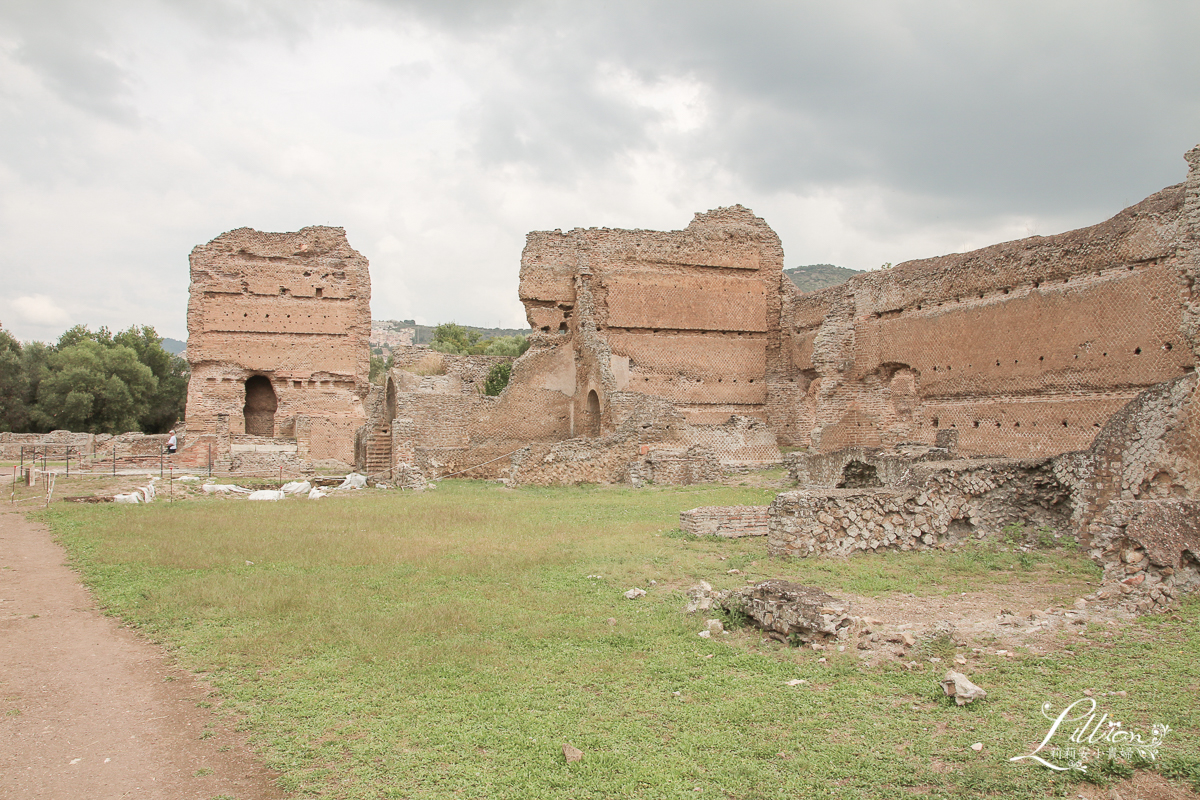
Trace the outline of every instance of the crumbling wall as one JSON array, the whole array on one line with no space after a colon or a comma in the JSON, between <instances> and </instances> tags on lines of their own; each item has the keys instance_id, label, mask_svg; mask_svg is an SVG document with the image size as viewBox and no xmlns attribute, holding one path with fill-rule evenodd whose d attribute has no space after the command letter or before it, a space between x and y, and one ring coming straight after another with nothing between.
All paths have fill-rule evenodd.
<instances>
[{"instance_id":1,"label":"crumbling wall","mask_svg":"<svg viewBox=\"0 0 1200 800\"><path fill-rule=\"evenodd\" d=\"M541 373L540 380L554 383L566 397L556 402L567 418L570 435L594 438L619 428L639 394L674 404L688 424L723 425L733 414L767 421L769 379L787 372L781 357L782 248L773 230L747 209L737 206L698 214L686 230L669 232L598 229L530 233L522 257L520 294L532 327L544 335L543 345L565 350L552 373Z\"/></svg>"},{"instance_id":2,"label":"crumbling wall","mask_svg":"<svg viewBox=\"0 0 1200 800\"><path fill-rule=\"evenodd\" d=\"M1179 377L1193 368L1194 314L1191 296L1198 226L1197 174L1194 166L1185 184L1169 187L1100 224L1067 233L1000 244L972 252L910 262L855 277L841 286L797 297L783 307L800 407L789 423L796 427L780 438L828 452L854 446L887 447L906 440L933 444L940 429L955 429L962 454L1025 457L1083 450L1108 418L1145 388ZM1200 160L1195 150L1187 156L1193 165Z\"/></svg>"},{"instance_id":3,"label":"crumbling wall","mask_svg":"<svg viewBox=\"0 0 1200 800\"><path fill-rule=\"evenodd\" d=\"M880 488L802 489L779 494L770 507L768 550L774 555L806 556L826 554L847 555L860 550L941 548L975 538L994 536L1010 525L1065 530L1071 515L1070 488L1060 483L1051 460L990 459L914 463L899 484Z\"/></svg>"},{"instance_id":4,"label":"crumbling wall","mask_svg":"<svg viewBox=\"0 0 1200 800\"><path fill-rule=\"evenodd\" d=\"M1200 586L1200 503L1186 500L1161 499L1144 501L1119 500L1111 504L1088 525L1092 558L1105 569L1098 598L1115 600L1132 612L1142 613L1169 608L1184 594L1196 591Z\"/></svg>"},{"instance_id":5,"label":"crumbling wall","mask_svg":"<svg viewBox=\"0 0 1200 800\"><path fill-rule=\"evenodd\" d=\"M784 460L790 478L801 488L868 488L872 486L894 486L903 483L915 463L927 461L947 461L952 457L951 451L945 448L920 445L903 444L890 449L863 447L850 447L829 453L796 452L788 454Z\"/></svg>"},{"instance_id":6,"label":"crumbling wall","mask_svg":"<svg viewBox=\"0 0 1200 800\"><path fill-rule=\"evenodd\" d=\"M265 233L241 227L192 250L187 354L191 369L187 406L188 428L195 435L216 435L226 416L229 435L253 433L270 437L295 438L296 419L308 417L308 459L354 463L354 430L366 420L362 402L368 389L370 316L370 286L367 260L349 246L343 229L317 226L290 233ZM255 410L248 429L247 408Z\"/></svg>"}]
</instances>

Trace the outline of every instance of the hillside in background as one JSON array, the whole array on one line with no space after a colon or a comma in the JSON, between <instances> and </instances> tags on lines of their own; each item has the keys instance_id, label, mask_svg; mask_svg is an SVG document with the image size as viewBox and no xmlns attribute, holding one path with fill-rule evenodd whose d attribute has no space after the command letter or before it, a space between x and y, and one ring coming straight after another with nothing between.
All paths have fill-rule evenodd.
<instances>
[{"instance_id":1,"label":"hillside in background","mask_svg":"<svg viewBox=\"0 0 1200 800\"><path fill-rule=\"evenodd\" d=\"M163 337L162 344L163 349L172 354L178 355L184 351L186 347L186 342L170 338Z\"/></svg>"},{"instance_id":2,"label":"hillside in background","mask_svg":"<svg viewBox=\"0 0 1200 800\"><path fill-rule=\"evenodd\" d=\"M782 270L802 292L809 292L814 291L843 283L851 277L860 273L860 271L828 264L814 264Z\"/></svg>"}]
</instances>

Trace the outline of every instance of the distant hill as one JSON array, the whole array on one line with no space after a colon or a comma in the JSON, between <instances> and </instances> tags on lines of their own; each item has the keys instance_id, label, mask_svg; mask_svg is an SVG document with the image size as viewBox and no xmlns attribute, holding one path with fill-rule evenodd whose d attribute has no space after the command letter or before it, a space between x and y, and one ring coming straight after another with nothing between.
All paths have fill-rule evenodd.
<instances>
[{"instance_id":1,"label":"distant hill","mask_svg":"<svg viewBox=\"0 0 1200 800\"><path fill-rule=\"evenodd\" d=\"M828 264L817 264L813 265L801 266L783 270L801 292L810 292L836 285L843 283L853 276L860 273L860 271Z\"/></svg>"},{"instance_id":2,"label":"distant hill","mask_svg":"<svg viewBox=\"0 0 1200 800\"><path fill-rule=\"evenodd\" d=\"M184 351L186 347L186 342L170 338L164 338L162 340L162 346L167 352L178 355Z\"/></svg>"}]
</instances>

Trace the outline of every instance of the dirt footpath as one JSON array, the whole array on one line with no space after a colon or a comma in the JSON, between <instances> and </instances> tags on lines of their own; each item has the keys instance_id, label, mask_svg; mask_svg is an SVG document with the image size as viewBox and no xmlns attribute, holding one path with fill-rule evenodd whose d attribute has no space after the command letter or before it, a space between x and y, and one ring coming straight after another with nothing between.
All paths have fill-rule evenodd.
<instances>
[{"instance_id":1,"label":"dirt footpath","mask_svg":"<svg viewBox=\"0 0 1200 800\"><path fill-rule=\"evenodd\" d=\"M71 800L125 798L273 800L287 796L272 783L277 776L263 768L239 735L231 732L221 719L201 706L212 690L171 664L161 649L145 642L98 611L93 599L66 565L65 551L52 541L47 529L8 509L0 507L0 798Z\"/></svg>"}]
</instances>

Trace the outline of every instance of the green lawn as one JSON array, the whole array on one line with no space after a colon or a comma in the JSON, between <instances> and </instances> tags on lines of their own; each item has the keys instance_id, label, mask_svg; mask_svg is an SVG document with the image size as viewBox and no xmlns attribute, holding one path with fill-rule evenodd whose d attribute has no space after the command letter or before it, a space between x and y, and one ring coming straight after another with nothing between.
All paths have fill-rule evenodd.
<instances>
[{"instance_id":1,"label":"green lawn","mask_svg":"<svg viewBox=\"0 0 1200 800\"><path fill-rule=\"evenodd\" d=\"M425 494L371 491L356 497L260 503L220 499L140 506L56 504L43 513L105 608L172 649L182 665L205 672L288 790L331 798L563 798L1034 797L1067 792L1080 775L1064 776L1008 758L1029 751L1046 733L1042 702L1062 708L1089 687L1129 694L1101 699L1101 707L1128 728L1172 727L1155 768L1174 778L1200 781L1200 602L1189 602L1176 618L1144 618L1114 640L1093 631L1053 656L977 662L970 676L990 692L987 699L959 709L939 694L942 665L861 667L853 652L791 650L743 633L706 640L696 637L703 621L683 615L684 589L703 578L722 588L746 581L726 571L735 566L756 579L779 576L818 584L833 592L934 594L1056 573L1091 575L1093 569L1077 555L1055 551L1030 558L986 548L955 553L896 553L839 560L784 561L767 558L764 540L694 540L677 533L678 511L700 505L767 504L774 492L748 487L565 488L506 490L494 484L449 480ZM1126 768L1093 766L1088 779L1111 780ZM567 742L585 752L581 762L566 764L561 749ZM633 585L650 593L636 602L621 597Z\"/></svg>"}]
</instances>

